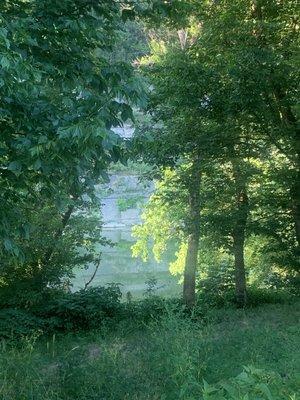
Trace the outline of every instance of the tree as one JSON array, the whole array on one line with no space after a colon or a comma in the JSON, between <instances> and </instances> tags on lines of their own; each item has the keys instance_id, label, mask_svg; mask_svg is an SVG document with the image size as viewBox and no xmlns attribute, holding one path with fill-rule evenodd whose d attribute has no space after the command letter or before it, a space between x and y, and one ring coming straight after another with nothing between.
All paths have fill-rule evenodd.
<instances>
[{"instance_id":1,"label":"tree","mask_svg":"<svg viewBox=\"0 0 300 400\"><path fill-rule=\"evenodd\" d=\"M215 117L215 112L210 95L216 85L218 75L218 71L212 71L207 64L199 64L199 54L188 48L183 48L179 42L176 34L169 34L171 41L175 36L177 45L174 45L174 41L170 43L157 42L153 44L153 55L147 62L148 70L147 74L153 87L150 100L149 111L152 116L151 127L140 128L140 133L136 140L136 147L142 150L144 160L160 167L170 167L179 171L180 184L185 188L187 195L187 211L184 221L187 244L184 279L184 290L183 295L185 303L190 307L195 303L195 283L200 233L201 204L200 199L202 167L214 157L218 157L219 151L216 147L222 139L222 132Z\"/></svg>"},{"instance_id":2,"label":"tree","mask_svg":"<svg viewBox=\"0 0 300 400\"><path fill-rule=\"evenodd\" d=\"M259 0L255 1L236 0L212 4L201 8L201 13L196 13L202 24L202 32L203 38L200 46L205 46L207 54L214 59L222 70L222 74L231 82L231 89L224 107L228 115L247 116L249 126L254 127L256 141L263 139L266 148L277 148L278 152L287 158L290 163L290 170L288 179L290 183L290 199L288 207L294 215L295 235L297 239L299 248L299 183L299 114L298 110L299 94L299 60L297 56L297 49L299 45L299 27L297 15L297 4L292 1L281 2L273 1L264 2Z\"/></svg>"},{"instance_id":3,"label":"tree","mask_svg":"<svg viewBox=\"0 0 300 400\"><path fill-rule=\"evenodd\" d=\"M92 263L96 264L100 256L98 246L111 244L101 234L101 216L100 204L96 208L90 200L85 200L70 217L67 225L63 228L60 211L53 204L45 199L44 203L39 205L33 211L31 203L22 209L31 228L27 238L17 237L16 244L24 256L23 264L18 258L13 257L7 252L3 254L2 261L5 268L0 268L0 301L3 306L33 306L52 292L70 290L75 268L85 268ZM44 257L48 252L47 263ZM57 235L62 229L64 234Z\"/></svg>"},{"instance_id":4,"label":"tree","mask_svg":"<svg viewBox=\"0 0 300 400\"><path fill-rule=\"evenodd\" d=\"M22 253L17 245L18 236L28 237L29 227L23 211L27 204L40 204L45 197L61 212L62 228L67 224L74 208L85 192L92 196L95 183L106 178L105 170L110 162L120 159L124 151L121 139L111 129L132 117L130 103L137 101L140 94L139 87L135 80L133 68L123 61L110 62L109 53L114 45L117 32L123 22L123 4L115 1L109 2L55 0L50 3L46 1L5 0L1 6L0 21L0 74L1 96L0 182L1 222L0 233L1 239L0 252L3 256L6 251L17 257L21 257ZM48 263L52 250L47 249L43 262Z\"/></svg>"}]
</instances>

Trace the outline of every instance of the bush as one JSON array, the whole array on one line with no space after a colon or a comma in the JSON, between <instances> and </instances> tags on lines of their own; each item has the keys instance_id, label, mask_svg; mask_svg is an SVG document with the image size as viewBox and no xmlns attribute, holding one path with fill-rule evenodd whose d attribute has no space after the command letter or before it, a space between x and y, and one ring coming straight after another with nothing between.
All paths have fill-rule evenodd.
<instances>
[{"instance_id":1,"label":"bush","mask_svg":"<svg viewBox=\"0 0 300 400\"><path fill-rule=\"evenodd\" d=\"M37 317L30 313L22 310L14 309L2 309L0 312L0 338L9 339L13 339L17 337L24 336L31 336L37 333L41 333L45 331L46 326L46 322L41 318Z\"/></svg>"},{"instance_id":2,"label":"bush","mask_svg":"<svg viewBox=\"0 0 300 400\"><path fill-rule=\"evenodd\" d=\"M248 306L258 306L264 304L287 304L295 300L296 296L287 289L274 289L258 288L254 286L249 288L248 293Z\"/></svg>"},{"instance_id":3,"label":"bush","mask_svg":"<svg viewBox=\"0 0 300 400\"><path fill-rule=\"evenodd\" d=\"M44 305L37 310L40 317L50 319L52 330L65 331L73 331L97 329L105 322L114 321L118 320L122 317L121 292L118 285L112 284L107 287L99 287L91 288L73 293L67 293L55 299L47 305Z\"/></svg>"},{"instance_id":4,"label":"bush","mask_svg":"<svg viewBox=\"0 0 300 400\"><path fill-rule=\"evenodd\" d=\"M47 334L58 332L73 331L71 332L96 329L113 321L115 322L124 317L124 306L121 302L121 292L118 285L111 284L107 287L100 287L83 290L73 293L66 293L53 290L53 297L48 294L43 300L31 307L26 308L9 307L5 308L0 311L0 337L5 338L14 338L20 336L27 336L37 332Z\"/></svg>"},{"instance_id":5,"label":"bush","mask_svg":"<svg viewBox=\"0 0 300 400\"><path fill-rule=\"evenodd\" d=\"M204 291L198 292L197 297L197 303L196 308L202 309L201 310L205 313L208 309L215 308L221 308L230 306L235 305L235 294L234 289L228 289L228 290L221 293L215 292L210 292Z\"/></svg>"},{"instance_id":6,"label":"bush","mask_svg":"<svg viewBox=\"0 0 300 400\"><path fill-rule=\"evenodd\" d=\"M144 200L143 196L137 195L132 197L126 198L119 198L117 201L118 210L121 212L127 211L127 210L135 208L142 204L143 198Z\"/></svg>"},{"instance_id":7,"label":"bush","mask_svg":"<svg viewBox=\"0 0 300 400\"><path fill-rule=\"evenodd\" d=\"M17 302L20 308L39 302L41 297L50 287L62 289L68 285L75 268L83 268L88 263L95 262L99 255L97 251L98 246L110 244L108 240L101 236L101 224L99 218L99 205L94 206L87 201L77 204L67 226L63 228L61 224L62 218L61 211L51 204L33 205L29 207L27 218L29 226L34 227L30 231L30 239L19 238L16 243L23 258L14 258L7 252L1 254L1 264L6 266L0 269L0 305L4 302L14 303L14 307L18 307ZM52 254L50 258L46 255Z\"/></svg>"},{"instance_id":8,"label":"bush","mask_svg":"<svg viewBox=\"0 0 300 400\"><path fill-rule=\"evenodd\" d=\"M233 288L229 288L223 291L213 290L207 290L205 288L197 293L197 302L195 310L199 315L205 315L210 309L214 309L236 307L235 292ZM294 292L287 289L280 289L260 288L253 286L249 286L247 292L247 307L256 307L265 304L287 304L296 300L297 296Z\"/></svg>"},{"instance_id":9,"label":"bush","mask_svg":"<svg viewBox=\"0 0 300 400\"><path fill-rule=\"evenodd\" d=\"M210 385L204 382L203 396L203 400L258 400L256 399L265 400L269 400L296 399L296 395L289 392L286 388L284 380L279 374L273 372L269 373L262 370L251 367L244 367L243 372L236 377L219 383L215 385Z\"/></svg>"},{"instance_id":10,"label":"bush","mask_svg":"<svg viewBox=\"0 0 300 400\"><path fill-rule=\"evenodd\" d=\"M136 301L121 302L122 295L118 284L111 284L106 287L95 287L73 293L67 293L54 289L48 290L31 304L21 307L18 300L16 304L3 302L0 314L0 338L12 338L31 335L36 332L46 334L50 334L58 332L72 332L96 330L105 326L116 327L120 321L129 322L133 325L158 321L163 317L172 315L177 317L190 318L194 321L202 320L204 323L210 316L212 311L226 307L232 310L235 306L234 290L230 289L222 293L202 290L198 295L196 307L192 310L185 309L181 298L167 299L155 295L150 291L144 299ZM250 288L248 292L248 307L254 307L264 304L286 304L295 301L296 296L285 291L265 289Z\"/></svg>"},{"instance_id":11,"label":"bush","mask_svg":"<svg viewBox=\"0 0 300 400\"><path fill-rule=\"evenodd\" d=\"M209 268L205 277L198 280L197 283L197 303L199 307L206 310L208 308L218 308L234 304L235 300L234 285L234 270L232 265L225 261L219 265L215 265Z\"/></svg>"},{"instance_id":12,"label":"bush","mask_svg":"<svg viewBox=\"0 0 300 400\"><path fill-rule=\"evenodd\" d=\"M178 314L183 308L182 301L179 299L165 299L161 297L152 295L142 300L136 301L129 303L126 307L128 316L137 321L147 323L153 320L158 320L167 315L174 312Z\"/></svg>"}]
</instances>

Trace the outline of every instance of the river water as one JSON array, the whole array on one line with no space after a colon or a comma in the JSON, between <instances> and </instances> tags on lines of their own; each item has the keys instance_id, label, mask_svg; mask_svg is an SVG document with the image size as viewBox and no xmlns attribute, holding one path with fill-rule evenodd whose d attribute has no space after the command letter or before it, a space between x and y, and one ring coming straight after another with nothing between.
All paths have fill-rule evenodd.
<instances>
[{"instance_id":1,"label":"river water","mask_svg":"<svg viewBox=\"0 0 300 400\"><path fill-rule=\"evenodd\" d=\"M102 254L100 266L92 283L91 286L99 286L111 283L118 283L125 298L126 293L130 292L133 297L140 297L144 296L149 285L149 280L156 279L155 293L167 296L177 295L180 291L180 286L178 283L178 278L173 276L169 272L169 262L172 261L172 254L168 255L159 263L152 257L146 262L132 257L131 247L134 243L135 239L131 236L131 230L133 226L141 222L141 214L143 205L147 200L153 190L153 186L151 182L147 184L139 182L138 176L120 174L116 174L110 176L110 182L107 188L108 194L103 198L102 203L103 235L114 243L113 247L107 246L101 248ZM95 269L95 265L91 264L85 269L81 269L77 271L73 280L73 290L77 290L83 287L85 283L90 279ZM138 203L125 210L121 211L118 204L121 199L129 199L138 198Z\"/></svg>"}]
</instances>

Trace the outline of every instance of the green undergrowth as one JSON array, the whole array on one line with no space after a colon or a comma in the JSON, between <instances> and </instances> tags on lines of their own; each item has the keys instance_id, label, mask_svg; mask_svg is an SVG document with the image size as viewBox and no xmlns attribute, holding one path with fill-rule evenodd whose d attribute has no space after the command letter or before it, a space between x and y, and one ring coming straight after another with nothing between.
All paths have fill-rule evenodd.
<instances>
[{"instance_id":1,"label":"green undergrowth","mask_svg":"<svg viewBox=\"0 0 300 400\"><path fill-rule=\"evenodd\" d=\"M211 291L198 291L197 302L192 311L186 309L180 297L165 298L157 295L157 284L156 279L148 279L147 288L141 299L134 299L130 293L123 295L118 284L108 284L104 286L94 287L72 293L67 293L60 290L46 289L43 293L29 292L24 293L20 291L13 296L5 296L5 292L1 292L0 301L0 338L13 342L17 341L22 337L29 337L33 335L46 336L71 332L76 333L102 329L114 329L119 323L140 325L166 317L171 313L180 318L189 318L194 321L200 321L204 323L208 321L212 312L216 314L218 310L236 310L235 295L233 289L222 293ZM254 288L249 288L247 308L254 308L263 304L293 304L299 297L294 293L287 290L270 290Z\"/></svg>"},{"instance_id":2,"label":"green undergrowth","mask_svg":"<svg viewBox=\"0 0 300 400\"><path fill-rule=\"evenodd\" d=\"M177 400L227 400L294 400L299 399L300 375L299 326L300 302L288 304L268 304L247 309L221 308L210 309L205 319L181 315L169 306L161 318L139 319L124 319L115 324L113 329L108 325L102 324L101 329L73 334L54 334L47 337L39 337L38 331L30 337L22 337L16 344L2 340L0 355L0 400L75 400L79 399L98 400Z\"/></svg>"}]
</instances>

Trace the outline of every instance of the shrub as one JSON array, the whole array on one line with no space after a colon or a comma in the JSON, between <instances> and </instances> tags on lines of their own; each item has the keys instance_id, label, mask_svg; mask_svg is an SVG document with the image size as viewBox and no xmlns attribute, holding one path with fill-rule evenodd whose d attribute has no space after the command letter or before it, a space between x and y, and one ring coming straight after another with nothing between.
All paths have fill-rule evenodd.
<instances>
[{"instance_id":1,"label":"shrub","mask_svg":"<svg viewBox=\"0 0 300 400\"><path fill-rule=\"evenodd\" d=\"M297 294L287 289L280 289L260 288L253 286L249 286L247 290L247 307L256 307L265 304L287 304L296 300ZM236 307L235 292L233 288L229 288L223 291L213 290L208 290L204 289L197 292L197 302L195 312L202 316L208 311L215 308L220 309L218 308Z\"/></svg>"},{"instance_id":2,"label":"shrub","mask_svg":"<svg viewBox=\"0 0 300 400\"><path fill-rule=\"evenodd\" d=\"M253 286L248 289L248 306L258 306L264 304L286 304L290 302L295 300L295 295L287 289L274 289L258 288Z\"/></svg>"},{"instance_id":3,"label":"shrub","mask_svg":"<svg viewBox=\"0 0 300 400\"><path fill-rule=\"evenodd\" d=\"M211 266L208 270L205 277L203 277L197 281L197 301L198 307L202 308L203 310L209 308L218 308L234 304L235 299L234 288L234 271L232 265L231 265L224 261L218 265Z\"/></svg>"},{"instance_id":4,"label":"shrub","mask_svg":"<svg viewBox=\"0 0 300 400\"><path fill-rule=\"evenodd\" d=\"M13 307L26 307L38 302L48 288L54 288L63 289L69 282L73 275L74 268L82 268L98 258L97 246L111 244L108 240L101 236L101 224L99 218L99 206L94 206L87 201L78 203L65 228L61 225L62 217L61 212L51 204L33 205L28 211L28 221L30 226L34 227L26 240L21 239L15 243L23 255L22 259L14 259L8 252L1 254L1 263L6 267L0 269L0 305L4 302L14 303Z\"/></svg>"},{"instance_id":5,"label":"shrub","mask_svg":"<svg viewBox=\"0 0 300 400\"><path fill-rule=\"evenodd\" d=\"M236 377L219 383L215 385L210 385L204 382L203 396L203 400L258 400L256 399L265 400L269 400L296 399L296 394L288 393L283 378L278 374L273 372L269 373L262 370L251 367L244 367L243 372Z\"/></svg>"},{"instance_id":6,"label":"shrub","mask_svg":"<svg viewBox=\"0 0 300 400\"><path fill-rule=\"evenodd\" d=\"M0 312L0 338L9 339L13 339L17 337L24 336L31 336L37 333L41 333L45 331L46 325L44 319L37 317L30 313L22 310L14 309L2 309Z\"/></svg>"},{"instance_id":7,"label":"shrub","mask_svg":"<svg viewBox=\"0 0 300 400\"><path fill-rule=\"evenodd\" d=\"M100 287L83 290L73 293L66 293L53 290L53 296L48 295L42 300L30 307L24 308L19 308L11 306L4 308L0 311L0 337L8 339L23 336L27 336L37 332L47 334L58 332L89 330L96 329L113 321L115 322L124 317L124 304L121 304L121 292L118 285L112 284L107 287Z\"/></svg>"},{"instance_id":8,"label":"shrub","mask_svg":"<svg viewBox=\"0 0 300 400\"><path fill-rule=\"evenodd\" d=\"M181 299L166 299L159 296L152 295L141 300L126 304L127 316L139 322L147 323L153 320L158 320L167 315L171 313L175 313L178 314L183 311L183 307Z\"/></svg>"},{"instance_id":9,"label":"shrub","mask_svg":"<svg viewBox=\"0 0 300 400\"><path fill-rule=\"evenodd\" d=\"M74 331L96 329L100 327L104 322L108 322L112 320L117 320L122 317L121 292L119 286L115 284L112 284L107 287L99 287L91 288L73 293L67 293L55 299L49 304L39 308L37 311L39 315L50 320L52 325L52 330L65 331Z\"/></svg>"}]
</instances>

